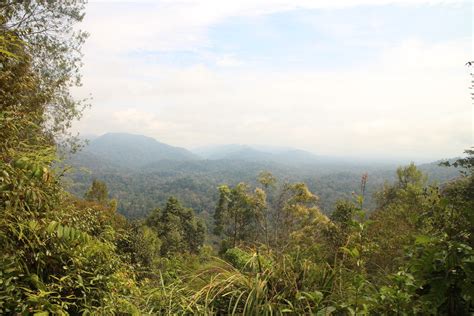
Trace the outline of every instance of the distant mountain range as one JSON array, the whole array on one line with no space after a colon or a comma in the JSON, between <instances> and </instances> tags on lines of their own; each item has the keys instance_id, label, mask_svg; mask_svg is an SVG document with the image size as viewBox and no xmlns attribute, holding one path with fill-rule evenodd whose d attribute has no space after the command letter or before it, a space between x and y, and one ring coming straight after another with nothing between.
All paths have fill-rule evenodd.
<instances>
[{"instance_id":1,"label":"distant mountain range","mask_svg":"<svg viewBox=\"0 0 474 316\"><path fill-rule=\"evenodd\" d=\"M191 151L183 148L167 145L147 136L119 133L109 133L98 137L90 138L89 144L81 151L72 156L66 163L74 167L73 172L69 174L70 186L69 190L78 196L82 196L94 178L102 179L108 184L111 196L118 199L120 212L130 217L143 217L152 209L161 205L173 194L187 206L211 215L217 199L217 187L222 184L234 185L242 181L255 185L257 176L263 170L271 171L281 182L291 182L302 181L308 184L310 190L320 196L320 207L328 213L338 199L352 199L352 192L360 189L360 176L368 171L369 177L366 206L370 209L374 205L372 194L380 188L385 181L394 181L397 164L384 164L352 159L320 156L306 151L285 147L270 147L246 145L229 145L202 147ZM428 175L431 181L444 182L458 175L458 171L453 168L440 167L437 162L417 166ZM89 171L84 172L83 167Z\"/></svg>"},{"instance_id":2,"label":"distant mountain range","mask_svg":"<svg viewBox=\"0 0 474 316\"><path fill-rule=\"evenodd\" d=\"M93 167L98 164L102 167L137 169L142 170L152 166L165 165L176 163L201 162L198 164L213 164L212 161L239 161L245 163L275 164L288 167L315 168L323 166L340 170L358 168L393 168L399 164L392 162L383 162L376 160L369 160L355 159L348 157L336 157L317 155L307 151L288 147L265 146L255 145L233 144L201 147L190 150L162 143L151 137L140 135L124 133L107 133L101 136L88 136L88 143L81 151L71 158L74 165L78 162L84 163L83 167ZM420 168L437 169L439 161L421 165Z\"/></svg>"},{"instance_id":3,"label":"distant mountain range","mask_svg":"<svg viewBox=\"0 0 474 316\"><path fill-rule=\"evenodd\" d=\"M202 160L236 160L240 161L274 163L293 166L298 165L329 165L355 163L349 160L336 157L320 156L303 150L287 147L279 147L233 144L202 147L191 150L162 143L150 137L124 133L109 133L96 137L89 137L89 144L73 160L87 161L87 166L102 162L111 167L118 167L136 169L166 161L180 162Z\"/></svg>"},{"instance_id":4,"label":"distant mountain range","mask_svg":"<svg viewBox=\"0 0 474 316\"><path fill-rule=\"evenodd\" d=\"M89 144L77 155L81 156L85 155L89 156L88 159L97 160L101 160L112 165L129 168L135 168L142 167L148 164L163 160L184 161L195 160L200 159L200 157L183 148L171 146L157 141L153 138L141 135L128 134L124 133L109 133L90 140Z\"/></svg>"},{"instance_id":5,"label":"distant mountain range","mask_svg":"<svg viewBox=\"0 0 474 316\"><path fill-rule=\"evenodd\" d=\"M211 146L194 149L193 152L198 155L206 159L215 160L223 159L234 160L257 161L264 161L281 163L286 164L304 163L304 164L320 162L328 159L326 158L317 156L307 151L297 149L284 147L269 147L245 145L230 144L232 145L227 145Z\"/></svg>"}]
</instances>

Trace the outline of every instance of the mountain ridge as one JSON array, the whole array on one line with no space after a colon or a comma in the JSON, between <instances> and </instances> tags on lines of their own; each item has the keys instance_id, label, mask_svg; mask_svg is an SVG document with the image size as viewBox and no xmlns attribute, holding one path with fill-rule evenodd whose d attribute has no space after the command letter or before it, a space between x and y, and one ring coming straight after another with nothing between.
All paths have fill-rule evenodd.
<instances>
[{"instance_id":1,"label":"mountain ridge","mask_svg":"<svg viewBox=\"0 0 474 316\"><path fill-rule=\"evenodd\" d=\"M200 159L196 155L184 148L172 146L158 141L154 138L142 135L123 133L107 133L93 139L83 148L83 153L91 154L98 158L106 160L123 167L137 168L156 161L165 160L174 160L178 161L193 160Z\"/></svg>"},{"instance_id":2,"label":"mountain ridge","mask_svg":"<svg viewBox=\"0 0 474 316\"><path fill-rule=\"evenodd\" d=\"M216 187L225 183L232 185L242 182L256 184L258 173L264 170L271 172L283 183L301 181L307 183L311 191L321 197L323 211L329 211L337 200L352 197L351 192L359 190L361 174L369 173L369 180L367 190L367 207L373 207L372 194L387 181L395 181L395 169L402 164L378 164L367 161L326 157L316 155L295 149L273 149L273 153L268 153L248 145L227 145L225 155L217 156L218 150L214 154L216 159L205 159L185 149L161 143L152 138L139 135L121 134L112 133L100 136L91 142L84 150L72 156L68 163L74 167L75 172L70 175L73 184L69 190L79 196L83 196L94 177L104 180L110 188L111 196L120 200L118 208L121 213L131 217L145 216L148 212L170 196L177 196L187 207L191 207L199 212L212 210L216 202ZM456 176L457 171L452 168L443 168L438 166L438 161L426 164L419 164L420 169L428 174L431 180L442 183ZM84 173L82 168L88 169L90 173ZM312 163L305 163L306 158Z\"/></svg>"},{"instance_id":3,"label":"mountain ridge","mask_svg":"<svg viewBox=\"0 0 474 316\"><path fill-rule=\"evenodd\" d=\"M261 162L276 163L291 166L337 166L341 167L354 166L377 166L384 167L399 165L407 163L360 158L320 155L301 149L282 146L272 146L237 144L230 144L207 146L200 147L189 150L185 148L171 145L161 142L152 137L137 134L125 133L107 133L100 136L94 136L84 148L71 160L87 160L80 157L87 156L92 162L101 160L111 165L134 169L140 168L166 161L230 160L240 160L250 162Z\"/></svg>"}]
</instances>

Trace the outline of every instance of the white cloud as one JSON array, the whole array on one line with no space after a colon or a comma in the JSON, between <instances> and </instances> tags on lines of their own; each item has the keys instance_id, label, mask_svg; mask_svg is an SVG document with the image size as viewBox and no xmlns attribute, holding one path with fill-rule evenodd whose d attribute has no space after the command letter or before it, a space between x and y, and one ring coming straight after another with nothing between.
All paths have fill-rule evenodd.
<instances>
[{"instance_id":1,"label":"white cloud","mask_svg":"<svg viewBox=\"0 0 474 316\"><path fill-rule=\"evenodd\" d=\"M408 42L386 50L379 60L366 69L323 73L290 72L270 74L256 70L223 74L200 65L182 69L176 69L144 64L131 68L112 61L108 64L102 64L103 70L99 75L86 77L86 90L92 90L98 103L77 127L88 133L101 133L118 130L144 133L175 145L192 146L213 143L258 143L274 145L291 145L326 154L349 153L357 155L368 154L435 157L458 154L473 141L468 138L471 128L470 115L471 107L468 90L469 77L463 63L467 58L468 42L454 42L443 45L428 45L417 42ZM147 73L149 80L135 79L142 73ZM115 69L114 76L109 76L108 69ZM95 124L94 118L107 124Z\"/></svg>"},{"instance_id":2,"label":"white cloud","mask_svg":"<svg viewBox=\"0 0 474 316\"><path fill-rule=\"evenodd\" d=\"M216 61L216 65L223 67L232 67L241 66L245 63L244 62L231 55L226 55L219 57Z\"/></svg>"},{"instance_id":3,"label":"white cloud","mask_svg":"<svg viewBox=\"0 0 474 316\"><path fill-rule=\"evenodd\" d=\"M399 0L313 1L294 0L210 1L139 1L145 6L110 5L104 1L93 1L90 6L92 10L86 20L86 28L92 35L85 48L84 87L77 91L78 96L93 94L93 107L74 128L83 132L100 134L111 131L142 133L171 144L190 147L207 144L230 143L256 143L299 147L323 154L377 155L394 157L433 158L457 155L472 143L472 112L468 89L469 77L463 63L470 58L470 39L435 44L416 40L408 40L385 49L379 58L361 68L322 72L295 70L280 71L277 64L272 71L246 67L245 61L232 54L219 55L206 53L206 47L212 44L207 37L208 27L231 16L268 14L296 8L329 8L337 5L343 7L368 4L396 3L406 5L438 3L456 4L460 1ZM130 55L148 50L168 51L181 50L200 51L218 67L214 68L201 64L177 67ZM351 32L341 28L338 32Z\"/></svg>"},{"instance_id":4,"label":"white cloud","mask_svg":"<svg viewBox=\"0 0 474 316\"><path fill-rule=\"evenodd\" d=\"M123 52L126 48L138 51L145 50L187 50L198 49L210 45L206 36L207 28L231 17L242 16L257 16L299 9L338 9L366 5L385 5L392 4L408 6L431 5L440 4L448 6L457 5L467 2L462 0L316 0L245 0L233 1L211 0L166 0L132 1L128 0L120 1L97 0L89 2L88 11L85 20L85 29L90 31L91 37L88 44L111 52Z\"/></svg>"}]
</instances>

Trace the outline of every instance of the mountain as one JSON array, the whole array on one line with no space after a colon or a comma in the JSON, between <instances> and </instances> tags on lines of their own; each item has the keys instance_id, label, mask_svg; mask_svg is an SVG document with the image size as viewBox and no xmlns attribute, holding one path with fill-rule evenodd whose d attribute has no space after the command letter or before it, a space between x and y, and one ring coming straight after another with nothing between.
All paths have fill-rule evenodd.
<instances>
[{"instance_id":1,"label":"mountain","mask_svg":"<svg viewBox=\"0 0 474 316\"><path fill-rule=\"evenodd\" d=\"M391 182L395 180L396 164L380 164L369 161L358 161L349 157L338 158L315 155L309 152L292 148L239 145L226 145L195 149L194 153L185 149L161 143L152 138L138 135L109 133L94 139L82 151L72 156L66 163L74 167L73 172L68 173L69 191L79 196L83 196L93 179L100 179L106 182L111 196L119 201L118 211L127 216L139 218L147 215L150 210L164 205L169 196L175 196L186 206L192 208L210 219L218 198L217 186L224 184L234 185L242 181L256 186L258 173L264 170L272 172L279 180L280 184L301 181L307 183L310 190L320 197L320 207L323 212L329 213L338 199L353 199L352 192L359 191L361 174L368 173L365 207L372 210L375 205L372 196L387 181ZM458 175L458 171L453 168L439 167L439 161L418 166L429 176L430 181L445 182Z\"/></svg>"},{"instance_id":2,"label":"mountain","mask_svg":"<svg viewBox=\"0 0 474 316\"><path fill-rule=\"evenodd\" d=\"M232 144L223 145L203 147L193 150L194 153L200 156L205 159L214 160L224 159L231 160L254 160L252 161L270 160L272 155L266 152L258 150L248 145Z\"/></svg>"},{"instance_id":3,"label":"mountain","mask_svg":"<svg viewBox=\"0 0 474 316\"><path fill-rule=\"evenodd\" d=\"M154 162L166 160L181 161L186 161L200 159L195 154L183 148L171 146L160 142L150 137L139 135L120 133L108 133L91 140L89 144L81 151L75 159L85 162L87 167L87 162L93 160L101 160L107 163L126 168L138 168Z\"/></svg>"},{"instance_id":4,"label":"mountain","mask_svg":"<svg viewBox=\"0 0 474 316\"><path fill-rule=\"evenodd\" d=\"M234 144L227 145L223 145L203 147L197 148L192 151L204 159L215 160L223 159L230 160L261 161L273 162L285 164L309 164L333 161L333 159L315 155L307 151L285 147L280 147L258 146Z\"/></svg>"},{"instance_id":5,"label":"mountain","mask_svg":"<svg viewBox=\"0 0 474 316\"><path fill-rule=\"evenodd\" d=\"M79 153L70 159L73 165L94 170L106 168L145 169L149 166L160 169L160 165L166 165L165 161L172 162L185 162L201 160L234 160L254 163L258 162L284 165L294 167L314 167L326 169L345 168L353 169L353 167L367 166L367 162L354 160L348 157L343 158L317 155L307 151L288 147L232 144L202 147L190 151L186 149L169 145L158 141L153 138L141 135L122 133L108 133L101 136L88 136L89 144Z\"/></svg>"}]
</instances>

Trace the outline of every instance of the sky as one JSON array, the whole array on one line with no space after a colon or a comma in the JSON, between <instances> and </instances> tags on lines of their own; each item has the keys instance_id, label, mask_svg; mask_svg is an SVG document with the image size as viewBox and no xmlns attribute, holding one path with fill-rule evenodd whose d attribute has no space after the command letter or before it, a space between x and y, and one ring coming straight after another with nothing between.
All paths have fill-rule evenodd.
<instances>
[{"instance_id":1,"label":"sky","mask_svg":"<svg viewBox=\"0 0 474 316\"><path fill-rule=\"evenodd\" d=\"M82 119L72 129L84 135L99 135L109 132L124 132L147 135L165 143L188 148L221 144L253 144L295 147L323 155L385 158L424 161L457 156L473 144L473 106L470 97L470 71L464 63L474 59L472 51L472 6L471 1L395 0L192 0L126 1L90 0L81 28L91 34L83 48L83 86L73 91L77 98L90 98L91 108L86 110Z\"/></svg>"}]
</instances>

